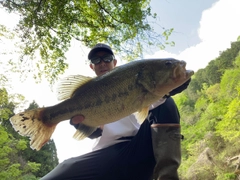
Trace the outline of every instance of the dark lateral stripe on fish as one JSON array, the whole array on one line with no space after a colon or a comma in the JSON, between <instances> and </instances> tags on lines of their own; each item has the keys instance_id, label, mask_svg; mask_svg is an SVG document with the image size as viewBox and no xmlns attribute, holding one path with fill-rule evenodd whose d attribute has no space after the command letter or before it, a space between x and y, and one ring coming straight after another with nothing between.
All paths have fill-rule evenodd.
<instances>
[{"instance_id":1,"label":"dark lateral stripe on fish","mask_svg":"<svg viewBox=\"0 0 240 180\"><path fill-rule=\"evenodd\" d=\"M64 109L60 109L62 110L55 111L49 114L50 116L49 118L52 119L56 118L56 117L60 116L69 112L72 112L81 109L87 109L96 106L100 106L104 103L109 103L116 100L118 96L118 98L120 98L125 96L125 97L129 96L129 91L126 89L123 90L125 91L116 92L118 93L113 93L112 96L106 95L105 96L102 101L100 96L95 102L88 101L90 102L86 103L83 107L81 106L71 107L67 107ZM137 87L136 86L130 85L129 84L128 89L132 90ZM42 120L47 119L47 117L44 118L44 115Z\"/></svg>"}]
</instances>

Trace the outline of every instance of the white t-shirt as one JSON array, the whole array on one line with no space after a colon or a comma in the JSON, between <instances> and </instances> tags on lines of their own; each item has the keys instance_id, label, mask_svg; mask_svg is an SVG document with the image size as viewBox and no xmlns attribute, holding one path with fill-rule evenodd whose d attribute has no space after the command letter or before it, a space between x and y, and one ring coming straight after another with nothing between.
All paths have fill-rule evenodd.
<instances>
[{"instance_id":1,"label":"white t-shirt","mask_svg":"<svg viewBox=\"0 0 240 180\"><path fill-rule=\"evenodd\" d=\"M104 125L103 128L102 136L99 137L94 144L93 148L92 149L93 151L108 147L117 143L126 141L128 140L118 140L119 138L131 136L135 136L137 133L140 127L140 125L135 117L136 116L132 114L115 122ZM155 103L150 106L150 109L153 109L158 106L165 102L166 98L162 98Z\"/></svg>"}]
</instances>

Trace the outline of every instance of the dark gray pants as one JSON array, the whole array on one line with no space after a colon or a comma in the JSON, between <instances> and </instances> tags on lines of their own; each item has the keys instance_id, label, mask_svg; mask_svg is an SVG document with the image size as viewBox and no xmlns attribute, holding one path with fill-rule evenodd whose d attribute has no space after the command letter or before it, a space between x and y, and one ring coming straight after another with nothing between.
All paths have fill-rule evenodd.
<instances>
[{"instance_id":1,"label":"dark gray pants","mask_svg":"<svg viewBox=\"0 0 240 180\"><path fill-rule=\"evenodd\" d=\"M153 153L151 135L150 123L146 120L141 126L136 136L135 136L129 141L116 144L115 145L80 156L68 159L59 164L55 169L42 178L42 180L147 180L151 179L151 178L155 164L155 161Z\"/></svg>"}]
</instances>

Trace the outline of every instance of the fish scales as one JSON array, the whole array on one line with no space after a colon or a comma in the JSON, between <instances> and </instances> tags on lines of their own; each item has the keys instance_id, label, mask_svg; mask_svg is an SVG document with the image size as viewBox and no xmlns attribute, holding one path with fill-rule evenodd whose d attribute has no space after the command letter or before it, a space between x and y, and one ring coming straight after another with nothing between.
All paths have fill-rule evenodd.
<instances>
[{"instance_id":1,"label":"fish scales","mask_svg":"<svg viewBox=\"0 0 240 180\"><path fill-rule=\"evenodd\" d=\"M80 91L83 89L79 89L75 96L76 97L82 96L84 93L86 98L80 101L85 101L86 105L90 100L94 106L89 108L81 109L82 114L85 115L85 110L87 115L85 117L83 124L93 126L97 126L111 122L111 120L108 120L114 117L109 117L109 112L117 119L118 119L129 114L132 106L135 107L140 107L135 103L141 102L136 98L136 94L138 94L140 101L142 97L146 93L144 87L137 83L138 76L137 73L142 66L135 66L135 69L130 68L123 71L122 69L116 69L115 73L107 74L104 78L106 83L102 84L102 78L96 79L96 81L93 81L94 86L90 89L88 85L87 91ZM99 97L103 103L99 107L95 106L95 101L94 103L95 97ZM128 84L134 84L134 85L131 91L127 90ZM116 94L114 101L110 100L111 94ZM99 117L93 122L90 120L95 118L96 114ZM131 106L129 110L125 109L130 105ZM88 97L93 97L93 101L91 98ZM95 113L92 113L93 109Z\"/></svg>"},{"instance_id":2,"label":"fish scales","mask_svg":"<svg viewBox=\"0 0 240 180\"><path fill-rule=\"evenodd\" d=\"M173 59L150 59L148 60L139 60L117 67L110 72L98 77L92 79L81 76L80 77L84 82L72 92L69 98L53 106L32 110L17 114L11 118L11 122L15 130L19 132L22 135L31 137L31 147L38 150L49 140L57 124L62 121L67 120L78 114L82 114L85 118L83 122L79 126L79 128L75 134L74 137L78 139L83 139L89 135L99 126L116 121L133 113L138 112L140 113L135 117L141 122L145 119L148 113L148 107L153 103L168 93L188 80L194 72L185 70L186 62ZM65 86L69 86L73 83L65 83L61 90L68 90ZM74 80L79 77L75 76Z\"/></svg>"},{"instance_id":3,"label":"fish scales","mask_svg":"<svg viewBox=\"0 0 240 180\"><path fill-rule=\"evenodd\" d=\"M136 76L137 69L134 71L126 69L122 74L122 70L120 72L116 71L116 75L108 76L101 78L92 81L84 85L79 89L75 92L71 99L65 101L47 110L49 110L45 113L50 115L52 122L57 123L62 120L63 114L67 113L71 117L77 114L83 114L85 117L83 124L91 126L97 126L111 122L109 119L114 117L109 117L108 113L111 111L115 118L120 118L130 113L123 108L128 106L126 105L136 106L136 104L132 104L138 102L138 99L132 98L135 94L139 94L139 100L145 94L144 90L142 86L136 83L138 76ZM127 88L130 83L134 84L131 91L127 90ZM72 107L71 111L67 111L66 107ZM102 79L106 79L104 83L102 83ZM124 115L120 114L124 111ZM113 96L114 100L110 97ZM125 71L127 74L123 74ZM96 119L93 122L92 119ZM97 120L96 117L96 116L98 116Z\"/></svg>"}]
</instances>

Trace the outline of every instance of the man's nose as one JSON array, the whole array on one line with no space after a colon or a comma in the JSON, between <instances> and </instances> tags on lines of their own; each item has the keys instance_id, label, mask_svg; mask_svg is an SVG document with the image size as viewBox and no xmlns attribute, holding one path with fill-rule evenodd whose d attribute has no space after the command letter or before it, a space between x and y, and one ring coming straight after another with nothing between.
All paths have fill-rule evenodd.
<instances>
[{"instance_id":1,"label":"man's nose","mask_svg":"<svg viewBox=\"0 0 240 180\"><path fill-rule=\"evenodd\" d=\"M106 63L101 59L99 63L99 65L104 66L105 66Z\"/></svg>"}]
</instances>

